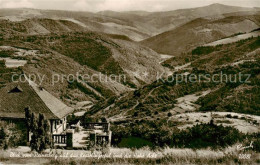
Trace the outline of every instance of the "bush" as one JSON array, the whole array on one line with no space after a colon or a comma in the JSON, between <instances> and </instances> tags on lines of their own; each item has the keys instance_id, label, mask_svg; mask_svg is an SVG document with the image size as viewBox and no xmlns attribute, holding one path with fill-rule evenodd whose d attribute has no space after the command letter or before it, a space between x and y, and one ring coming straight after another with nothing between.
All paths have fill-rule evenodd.
<instances>
[{"instance_id":1,"label":"bush","mask_svg":"<svg viewBox=\"0 0 260 165\"><path fill-rule=\"evenodd\" d=\"M10 57L14 52L15 51L3 50L1 51L0 52L0 57Z\"/></svg>"},{"instance_id":2,"label":"bush","mask_svg":"<svg viewBox=\"0 0 260 165\"><path fill-rule=\"evenodd\" d=\"M26 134L24 134L24 126L24 125L20 127L23 127L23 128L19 128L19 126L18 122L16 123L9 124L8 122L2 121L0 123L1 130L0 128L0 149L3 149L14 148L20 145L25 145L26 141Z\"/></svg>"},{"instance_id":3,"label":"bush","mask_svg":"<svg viewBox=\"0 0 260 165\"><path fill-rule=\"evenodd\" d=\"M244 136L244 134L240 132L236 129L232 127L225 127L221 125L215 125L212 123L208 124L198 124L192 127L182 131L181 130L179 134L174 134L173 136L173 140L177 146L181 147L196 148L205 148L210 147L214 149L216 148L225 147L235 144L235 143L243 140Z\"/></svg>"},{"instance_id":4,"label":"bush","mask_svg":"<svg viewBox=\"0 0 260 165\"><path fill-rule=\"evenodd\" d=\"M207 47L202 46L200 47L195 48L197 49L192 50L192 55L203 55L211 53L216 49L214 47L206 46Z\"/></svg>"},{"instance_id":5,"label":"bush","mask_svg":"<svg viewBox=\"0 0 260 165\"><path fill-rule=\"evenodd\" d=\"M128 126L112 126L111 129L113 132L112 144L115 146L125 147L134 146L143 146L144 141L153 143L146 146L155 147L155 146L162 147L167 146L171 147L188 148L209 148L215 149L232 145L238 142L242 142L245 137L245 135L234 128L230 127L225 127L221 125L216 125L212 122L207 124L198 124L192 127L185 130L180 130L177 128L172 126L172 122L165 122L166 121L162 120L157 121L144 121L141 123L133 123ZM136 138L141 138L137 141ZM135 138L128 138L133 137Z\"/></svg>"},{"instance_id":6,"label":"bush","mask_svg":"<svg viewBox=\"0 0 260 165\"><path fill-rule=\"evenodd\" d=\"M129 137L127 138L123 138L121 142L120 142L118 146L122 148L138 148L136 149L146 146L152 147L153 146L152 142L150 142L144 139L136 137Z\"/></svg>"},{"instance_id":7,"label":"bush","mask_svg":"<svg viewBox=\"0 0 260 165\"><path fill-rule=\"evenodd\" d=\"M7 136L6 132L3 127L2 127L0 131L0 148L5 148L6 150L6 140Z\"/></svg>"},{"instance_id":8,"label":"bush","mask_svg":"<svg viewBox=\"0 0 260 165\"><path fill-rule=\"evenodd\" d=\"M169 117L173 116L171 115L173 114L169 112L167 115Z\"/></svg>"}]
</instances>

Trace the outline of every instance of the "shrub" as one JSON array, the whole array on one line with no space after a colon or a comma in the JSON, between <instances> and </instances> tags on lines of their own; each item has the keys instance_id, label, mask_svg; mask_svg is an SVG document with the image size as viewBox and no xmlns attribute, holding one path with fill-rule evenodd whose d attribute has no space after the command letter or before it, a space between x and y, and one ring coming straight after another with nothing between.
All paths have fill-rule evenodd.
<instances>
[{"instance_id":1,"label":"shrub","mask_svg":"<svg viewBox=\"0 0 260 165\"><path fill-rule=\"evenodd\" d=\"M196 148L208 148L206 147L217 148L224 147L235 144L235 143L243 140L244 136L244 134L240 132L236 129L231 127L225 127L221 125L216 125L212 123L209 124L198 124L192 127L182 131L181 130L179 134L174 134L173 136L173 140L177 146L181 147Z\"/></svg>"},{"instance_id":2,"label":"shrub","mask_svg":"<svg viewBox=\"0 0 260 165\"><path fill-rule=\"evenodd\" d=\"M192 55L203 55L211 53L214 51L214 47L207 46L205 47L206 46L203 46L199 47L195 48L197 49L192 50Z\"/></svg>"},{"instance_id":3,"label":"shrub","mask_svg":"<svg viewBox=\"0 0 260 165\"><path fill-rule=\"evenodd\" d=\"M112 126L111 129L113 132L112 144L115 146L127 147L131 144L136 147L139 146L143 146L144 140L153 144L148 146L156 147L154 146L162 147L167 146L171 147L190 148L209 148L215 149L232 145L238 142L242 142L245 137L245 135L234 128L230 127L225 127L221 125L215 125L214 123L202 124L198 124L190 128L183 130L179 130L178 128L171 126L171 122L164 122L164 120L152 121L145 121L145 120L141 123L133 123L127 127L121 126ZM141 141L134 139L137 138L143 139ZM130 139L129 137L135 137Z\"/></svg>"},{"instance_id":4,"label":"shrub","mask_svg":"<svg viewBox=\"0 0 260 165\"><path fill-rule=\"evenodd\" d=\"M1 121L0 124L1 129L0 130L0 149L3 149L14 148L20 145L25 145L26 141L26 134L24 134L24 124L20 126L23 127L23 128L19 128L19 122L10 124L10 123L3 121Z\"/></svg>"},{"instance_id":5,"label":"shrub","mask_svg":"<svg viewBox=\"0 0 260 165\"><path fill-rule=\"evenodd\" d=\"M153 146L152 142L150 142L144 139L136 137L129 137L127 138L123 138L121 142L120 142L118 146L124 148L124 147L129 148L141 148L145 146L153 147L151 146Z\"/></svg>"},{"instance_id":6,"label":"shrub","mask_svg":"<svg viewBox=\"0 0 260 165\"><path fill-rule=\"evenodd\" d=\"M1 51L0 52L0 57L10 57L14 52L15 51L3 50Z\"/></svg>"},{"instance_id":7,"label":"shrub","mask_svg":"<svg viewBox=\"0 0 260 165\"><path fill-rule=\"evenodd\" d=\"M167 115L169 117L173 116L171 115L173 114L169 112Z\"/></svg>"},{"instance_id":8,"label":"shrub","mask_svg":"<svg viewBox=\"0 0 260 165\"><path fill-rule=\"evenodd\" d=\"M0 148L6 148L6 140L7 136L6 132L3 127L2 127L0 131Z\"/></svg>"},{"instance_id":9,"label":"shrub","mask_svg":"<svg viewBox=\"0 0 260 165\"><path fill-rule=\"evenodd\" d=\"M231 114L227 114L226 117L227 118L232 118L232 115Z\"/></svg>"}]
</instances>

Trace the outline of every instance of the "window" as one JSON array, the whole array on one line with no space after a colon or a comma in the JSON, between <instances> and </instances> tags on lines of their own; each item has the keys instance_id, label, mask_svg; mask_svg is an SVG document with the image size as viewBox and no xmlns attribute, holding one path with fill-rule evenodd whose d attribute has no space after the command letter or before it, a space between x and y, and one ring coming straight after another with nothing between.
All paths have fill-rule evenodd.
<instances>
[{"instance_id":1,"label":"window","mask_svg":"<svg viewBox=\"0 0 260 165\"><path fill-rule=\"evenodd\" d=\"M19 85L9 91L9 93L19 93L23 91L21 87Z\"/></svg>"}]
</instances>

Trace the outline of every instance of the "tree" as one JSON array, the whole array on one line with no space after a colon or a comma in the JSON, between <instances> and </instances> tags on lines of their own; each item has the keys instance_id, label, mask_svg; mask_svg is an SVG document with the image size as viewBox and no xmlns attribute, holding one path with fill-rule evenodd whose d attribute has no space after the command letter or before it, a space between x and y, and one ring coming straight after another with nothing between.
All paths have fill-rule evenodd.
<instances>
[{"instance_id":1,"label":"tree","mask_svg":"<svg viewBox=\"0 0 260 165\"><path fill-rule=\"evenodd\" d=\"M34 113L31 112L29 108L26 108L25 111L25 115L27 123L28 131L32 133L30 144L31 149L37 151L37 152L41 152L46 149L52 146L52 142L50 133L49 132L50 127L47 119L46 121L43 114L39 114L38 118L36 117L35 117Z\"/></svg>"},{"instance_id":2,"label":"tree","mask_svg":"<svg viewBox=\"0 0 260 165\"><path fill-rule=\"evenodd\" d=\"M3 127L2 127L0 131L0 148L2 148L6 149L6 141L5 143L7 135L6 132Z\"/></svg>"},{"instance_id":3,"label":"tree","mask_svg":"<svg viewBox=\"0 0 260 165\"><path fill-rule=\"evenodd\" d=\"M107 123L107 119L104 117L102 117L101 120L102 123Z\"/></svg>"}]
</instances>

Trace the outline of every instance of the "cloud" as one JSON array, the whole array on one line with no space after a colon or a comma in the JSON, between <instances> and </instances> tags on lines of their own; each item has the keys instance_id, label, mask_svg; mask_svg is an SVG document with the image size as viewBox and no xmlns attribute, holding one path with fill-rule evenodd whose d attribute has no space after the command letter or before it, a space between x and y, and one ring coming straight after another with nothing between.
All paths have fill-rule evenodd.
<instances>
[{"instance_id":1,"label":"cloud","mask_svg":"<svg viewBox=\"0 0 260 165\"><path fill-rule=\"evenodd\" d=\"M73 5L73 9L75 10L88 11L96 11L97 7L99 4L104 2L106 0L74 0L77 2Z\"/></svg>"},{"instance_id":2,"label":"cloud","mask_svg":"<svg viewBox=\"0 0 260 165\"><path fill-rule=\"evenodd\" d=\"M15 0L10 0L12 1L2 1L1 7L4 8L32 8L34 7L33 3L28 0L17 0L19 1Z\"/></svg>"},{"instance_id":3,"label":"cloud","mask_svg":"<svg viewBox=\"0 0 260 165\"><path fill-rule=\"evenodd\" d=\"M165 9L165 8L169 6L164 4L167 4L167 2L172 2L168 0L160 0L162 1L156 0L77 0L73 7L74 10L96 11L111 10L116 11L120 11L139 10L143 10L156 11Z\"/></svg>"},{"instance_id":4,"label":"cloud","mask_svg":"<svg viewBox=\"0 0 260 165\"><path fill-rule=\"evenodd\" d=\"M134 5L134 8L138 8L138 6L142 6L142 3L145 1L139 1L139 4L137 1L131 0L106 0L102 3L97 5L97 10L101 11L102 10L113 10L117 11L128 10L129 8L133 8Z\"/></svg>"},{"instance_id":5,"label":"cloud","mask_svg":"<svg viewBox=\"0 0 260 165\"><path fill-rule=\"evenodd\" d=\"M73 7L76 9L81 10L86 10L88 7L89 9L89 7L88 3L84 0L77 0L77 1L74 5Z\"/></svg>"}]
</instances>

